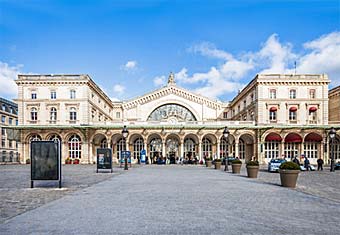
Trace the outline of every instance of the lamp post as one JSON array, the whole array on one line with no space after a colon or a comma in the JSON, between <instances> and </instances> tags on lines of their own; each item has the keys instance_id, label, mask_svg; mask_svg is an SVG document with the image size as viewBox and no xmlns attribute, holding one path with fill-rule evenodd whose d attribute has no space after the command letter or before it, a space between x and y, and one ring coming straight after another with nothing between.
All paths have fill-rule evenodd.
<instances>
[{"instance_id":1,"label":"lamp post","mask_svg":"<svg viewBox=\"0 0 340 235\"><path fill-rule=\"evenodd\" d=\"M227 127L225 127L223 132L223 136L226 140L226 144L227 142L226 147L227 151L226 151L228 154L228 137L230 132L229 131ZM225 163L225 167L224 171L228 171L228 157L226 153Z\"/></svg>"},{"instance_id":2,"label":"lamp post","mask_svg":"<svg viewBox=\"0 0 340 235\"><path fill-rule=\"evenodd\" d=\"M126 139L129 133L127 127L124 125L122 132L123 139L124 141L123 140L124 144L124 159L125 157L124 161L125 165L124 163L124 170L128 170L128 162L126 154Z\"/></svg>"},{"instance_id":3,"label":"lamp post","mask_svg":"<svg viewBox=\"0 0 340 235\"><path fill-rule=\"evenodd\" d=\"M333 147L334 143L334 139L336 134L336 131L333 126L329 132L329 136L331 141L331 162L330 171L332 172L336 171L334 169L334 145Z\"/></svg>"}]
</instances>

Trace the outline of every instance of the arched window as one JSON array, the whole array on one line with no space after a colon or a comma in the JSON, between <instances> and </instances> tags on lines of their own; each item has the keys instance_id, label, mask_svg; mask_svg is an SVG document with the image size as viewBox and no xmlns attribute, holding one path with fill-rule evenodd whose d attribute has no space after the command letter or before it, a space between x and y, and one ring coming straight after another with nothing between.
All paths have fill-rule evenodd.
<instances>
[{"instance_id":1,"label":"arched window","mask_svg":"<svg viewBox=\"0 0 340 235\"><path fill-rule=\"evenodd\" d=\"M121 153L122 150L123 152L126 148L125 147L125 142L123 138L121 139L117 142L117 158L120 159Z\"/></svg>"},{"instance_id":2,"label":"arched window","mask_svg":"<svg viewBox=\"0 0 340 235\"><path fill-rule=\"evenodd\" d=\"M144 147L144 143L142 137L141 139L140 137L136 139L133 144L133 155L134 159L140 159L140 155L141 151Z\"/></svg>"},{"instance_id":3,"label":"arched window","mask_svg":"<svg viewBox=\"0 0 340 235\"><path fill-rule=\"evenodd\" d=\"M72 107L71 109L70 107L70 121L76 121L77 119L77 113L76 108Z\"/></svg>"},{"instance_id":4,"label":"arched window","mask_svg":"<svg viewBox=\"0 0 340 235\"><path fill-rule=\"evenodd\" d=\"M186 139L185 138L184 145L184 156L182 157L191 157L189 156L195 157L196 153L196 145L194 140L190 138Z\"/></svg>"},{"instance_id":5,"label":"arched window","mask_svg":"<svg viewBox=\"0 0 340 235\"><path fill-rule=\"evenodd\" d=\"M212 144L210 140L211 139L209 139L205 137L204 137L202 141L202 151L203 157L212 157Z\"/></svg>"},{"instance_id":6,"label":"arched window","mask_svg":"<svg viewBox=\"0 0 340 235\"><path fill-rule=\"evenodd\" d=\"M101 139L100 148L108 148L108 146L106 138L105 137L102 141Z\"/></svg>"},{"instance_id":7,"label":"arched window","mask_svg":"<svg viewBox=\"0 0 340 235\"><path fill-rule=\"evenodd\" d=\"M196 119L192 112L184 106L176 104L166 104L159 107L152 111L148 118L148 121L196 121Z\"/></svg>"},{"instance_id":8,"label":"arched window","mask_svg":"<svg viewBox=\"0 0 340 235\"><path fill-rule=\"evenodd\" d=\"M334 138L333 142L334 140L333 144L334 158L336 160L340 160L340 139L338 135ZM330 145L330 152L331 154L332 146L332 145Z\"/></svg>"},{"instance_id":9,"label":"arched window","mask_svg":"<svg viewBox=\"0 0 340 235\"><path fill-rule=\"evenodd\" d=\"M154 159L160 156L160 154L162 151L162 140L159 138L155 138L150 141L150 156L152 163Z\"/></svg>"},{"instance_id":10,"label":"arched window","mask_svg":"<svg viewBox=\"0 0 340 235\"><path fill-rule=\"evenodd\" d=\"M76 91L74 90L70 90L70 99L75 99L76 97Z\"/></svg>"},{"instance_id":11,"label":"arched window","mask_svg":"<svg viewBox=\"0 0 340 235\"><path fill-rule=\"evenodd\" d=\"M241 159L245 159L245 144L244 140L240 139L239 140L239 158Z\"/></svg>"},{"instance_id":12,"label":"arched window","mask_svg":"<svg viewBox=\"0 0 340 235\"><path fill-rule=\"evenodd\" d=\"M57 109L54 107L53 106L50 110L50 119L51 123L55 123L57 119Z\"/></svg>"},{"instance_id":13,"label":"arched window","mask_svg":"<svg viewBox=\"0 0 340 235\"><path fill-rule=\"evenodd\" d=\"M220 142L220 157L222 158L227 157L229 153L228 152L228 144L225 138L222 138Z\"/></svg>"},{"instance_id":14,"label":"arched window","mask_svg":"<svg viewBox=\"0 0 340 235\"><path fill-rule=\"evenodd\" d=\"M37 108L33 107L32 109L31 107L31 121L37 121Z\"/></svg>"},{"instance_id":15,"label":"arched window","mask_svg":"<svg viewBox=\"0 0 340 235\"><path fill-rule=\"evenodd\" d=\"M81 157L81 140L79 136L75 134L69 138L68 146L69 148L69 157L72 159L80 159Z\"/></svg>"},{"instance_id":16,"label":"arched window","mask_svg":"<svg viewBox=\"0 0 340 235\"><path fill-rule=\"evenodd\" d=\"M279 134L275 133L270 133L270 134L266 136L264 146L264 152L265 158L271 159L272 158L279 158L279 149L280 143L282 140L281 136Z\"/></svg>"},{"instance_id":17,"label":"arched window","mask_svg":"<svg viewBox=\"0 0 340 235\"><path fill-rule=\"evenodd\" d=\"M56 134L51 136L50 136L49 140L52 141L56 142L61 143L61 138L57 135Z\"/></svg>"},{"instance_id":18,"label":"arched window","mask_svg":"<svg viewBox=\"0 0 340 235\"><path fill-rule=\"evenodd\" d=\"M29 143L33 141L40 141L43 139L39 136L41 135L34 134L36 135L32 135L29 140Z\"/></svg>"}]
</instances>

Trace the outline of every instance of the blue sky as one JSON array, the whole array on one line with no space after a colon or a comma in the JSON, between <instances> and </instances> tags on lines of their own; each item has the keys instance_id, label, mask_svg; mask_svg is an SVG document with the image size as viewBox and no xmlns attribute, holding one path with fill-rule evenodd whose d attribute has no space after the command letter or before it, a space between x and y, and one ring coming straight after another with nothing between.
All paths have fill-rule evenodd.
<instances>
[{"instance_id":1,"label":"blue sky","mask_svg":"<svg viewBox=\"0 0 340 235\"><path fill-rule=\"evenodd\" d=\"M231 100L257 73L293 73L294 61L297 61L297 73L327 73L332 81L331 87L340 84L340 0L306 1L302 0L274 1L265 0L259 1L244 0L226 1L136 1L84 1L59 1L39 0L13 1L0 0L0 96L7 98L16 98L16 89L13 81L18 73L57 74L89 74L95 82L105 90L110 98L122 100L129 99L158 88L163 85L171 71L175 73L177 85L209 97L225 101Z\"/></svg>"}]
</instances>

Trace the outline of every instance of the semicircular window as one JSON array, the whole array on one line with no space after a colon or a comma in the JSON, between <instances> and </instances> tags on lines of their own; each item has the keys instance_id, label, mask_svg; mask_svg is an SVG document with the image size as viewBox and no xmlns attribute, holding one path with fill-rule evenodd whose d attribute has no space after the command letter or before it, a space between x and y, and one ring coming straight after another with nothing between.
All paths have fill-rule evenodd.
<instances>
[{"instance_id":1,"label":"semicircular window","mask_svg":"<svg viewBox=\"0 0 340 235\"><path fill-rule=\"evenodd\" d=\"M160 106L152 111L147 120L150 121L162 121L177 122L181 122L196 121L196 119L192 112L185 107L181 105L175 104L167 104Z\"/></svg>"}]
</instances>

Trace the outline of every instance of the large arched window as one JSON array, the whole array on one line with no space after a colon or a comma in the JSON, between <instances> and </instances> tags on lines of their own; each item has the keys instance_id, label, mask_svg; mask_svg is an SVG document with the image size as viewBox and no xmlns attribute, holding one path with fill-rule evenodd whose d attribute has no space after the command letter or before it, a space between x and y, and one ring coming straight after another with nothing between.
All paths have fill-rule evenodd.
<instances>
[{"instance_id":1,"label":"large arched window","mask_svg":"<svg viewBox=\"0 0 340 235\"><path fill-rule=\"evenodd\" d=\"M58 135L54 134L55 135L50 136L49 140L52 141L59 143L61 143L61 139Z\"/></svg>"},{"instance_id":2,"label":"large arched window","mask_svg":"<svg viewBox=\"0 0 340 235\"><path fill-rule=\"evenodd\" d=\"M123 138L120 138L122 139L118 140L116 148L117 152L117 158L120 159L121 154L122 153L120 152L125 150L125 142Z\"/></svg>"},{"instance_id":3,"label":"large arched window","mask_svg":"<svg viewBox=\"0 0 340 235\"><path fill-rule=\"evenodd\" d=\"M155 159L155 158L159 157L162 151L162 140L159 138L155 138L150 141L150 155L151 161L152 163Z\"/></svg>"},{"instance_id":4,"label":"large arched window","mask_svg":"<svg viewBox=\"0 0 340 235\"><path fill-rule=\"evenodd\" d=\"M108 146L106 138L105 138L103 139L102 139L100 144L100 148L107 148Z\"/></svg>"},{"instance_id":5,"label":"large arched window","mask_svg":"<svg viewBox=\"0 0 340 235\"><path fill-rule=\"evenodd\" d=\"M37 108L33 107L32 109L31 107L31 121L37 121Z\"/></svg>"},{"instance_id":6,"label":"large arched window","mask_svg":"<svg viewBox=\"0 0 340 235\"><path fill-rule=\"evenodd\" d=\"M244 140L240 139L239 140L239 158L241 159L245 159L245 144Z\"/></svg>"},{"instance_id":7,"label":"large arched window","mask_svg":"<svg viewBox=\"0 0 340 235\"><path fill-rule=\"evenodd\" d=\"M69 138L68 146L69 148L69 157L72 159L80 159L81 157L81 140L79 136L75 134Z\"/></svg>"},{"instance_id":8,"label":"large arched window","mask_svg":"<svg viewBox=\"0 0 340 235\"><path fill-rule=\"evenodd\" d=\"M196 121L196 119L192 112L184 106L176 104L166 104L159 107L152 111L148 118L148 121L177 121L181 122L190 121Z\"/></svg>"},{"instance_id":9,"label":"large arched window","mask_svg":"<svg viewBox=\"0 0 340 235\"><path fill-rule=\"evenodd\" d=\"M195 157L196 153L195 149L196 145L194 140L190 138L186 139L185 138L184 145L184 156L182 157L189 157L187 158L194 157Z\"/></svg>"},{"instance_id":10,"label":"large arched window","mask_svg":"<svg viewBox=\"0 0 340 235\"><path fill-rule=\"evenodd\" d=\"M143 139L139 137L139 138L136 139L133 144L133 155L134 159L140 159L141 150L144 148L144 144Z\"/></svg>"},{"instance_id":11,"label":"large arched window","mask_svg":"<svg viewBox=\"0 0 340 235\"><path fill-rule=\"evenodd\" d=\"M50 110L50 119L51 123L55 123L57 119L57 109L54 107L53 106Z\"/></svg>"},{"instance_id":12,"label":"large arched window","mask_svg":"<svg viewBox=\"0 0 340 235\"><path fill-rule=\"evenodd\" d=\"M34 134L36 135L32 135L29 140L29 142L36 141L40 141L43 139L39 136L41 135Z\"/></svg>"},{"instance_id":13,"label":"large arched window","mask_svg":"<svg viewBox=\"0 0 340 235\"><path fill-rule=\"evenodd\" d=\"M202 153L204 158L208 157L212 157L212 144L210 140L211 139L209 139L205 137L204 137L202 141Z\"/></svg>"}]
</instances>

